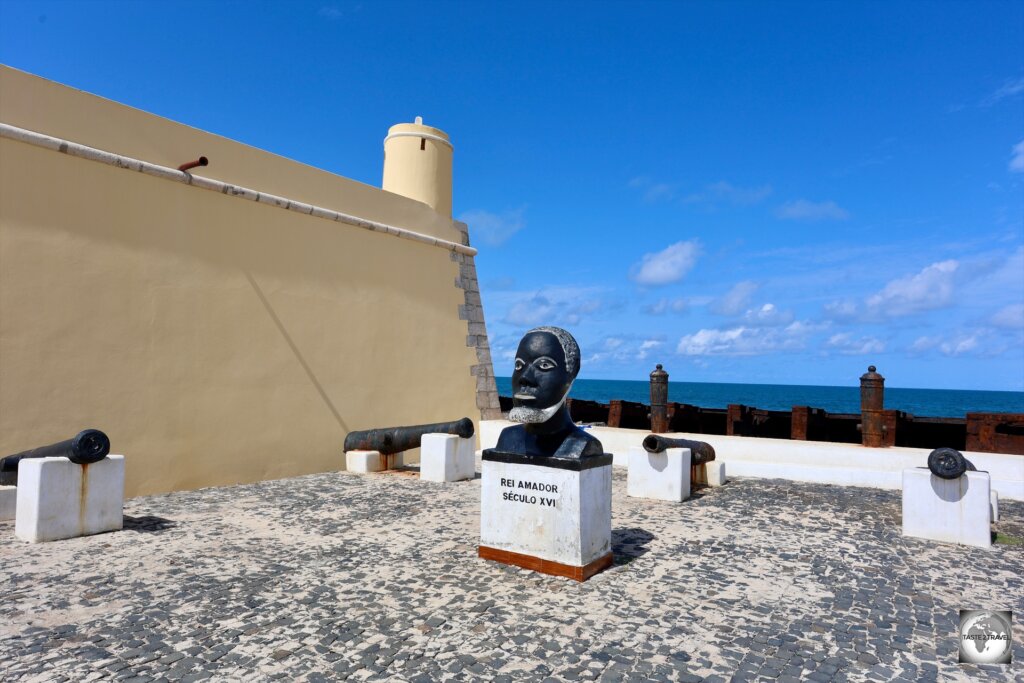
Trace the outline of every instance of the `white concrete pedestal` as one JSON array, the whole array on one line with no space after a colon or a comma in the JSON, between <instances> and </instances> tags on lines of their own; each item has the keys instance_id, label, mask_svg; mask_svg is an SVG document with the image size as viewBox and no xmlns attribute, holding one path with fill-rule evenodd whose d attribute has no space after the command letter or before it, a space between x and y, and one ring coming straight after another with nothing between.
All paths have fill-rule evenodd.
<instances>
[{"instance_id":1,"label":"white concrete pedestal","mask_svg":"<svg viewBox=\"0 0 1024 683\"><path fill-rule=\"evenodd\" d=\"M999 501L998 492L992 489L990 496L990 506L991 522L996 524L999 520Z\"/></svg>"},{"instance_id":2,"label":"white concrete pedestal","mask_svg":"<svg viewBox=\"0 0 1024 683\"><path fill-rule=\"evenodd\" d=\"M420 446L420 478L427 481L450 482L471 479L475 476L475 440L471 438L462 438L456 435L436 433L422 435Z\"/></svg>"},{"instance_id":3,"label":"white concrete pedestal","mask_svg":"<svg viewBox=\"0 0 1024 683\"><path fill-rule=\"evenodd\" d=\"M984 472L968 472L956 479L948 480L935 476L926 467L903 470L902 517L902 534L908 536L988 548L991 544L990 521L992 516L991 505L991 482L989 474Z\"/></svg>"},{"instance_id":4,"label":"white concrete pedestal","mask_svg":"<svg viewBox=\"0 0 1024 683\"><path fill-rule=\"evenodd\" d=\"M713 487L719 487L725 484L727 480L726 475L726 467L724 462L712 461L705 464L708 486Z\"/></svg>"},{"instance_id":5,"label":"white concrete pedestal","mask_svg":"<svg viewBox=\"0 0 1024 683\"><path fill-rule=\"evenodd\" d=\"M15 486L0 486L0 521L15 519L16 513L16 504L17 490Z\"/></svg>"},{"instance_id":6,"label":"white concrete pedestal","mask_svg":"<svg viewBox=\"0 0 1024 683\"><path fill-rule=\"evenodd\" d=\"M78 465L63 457L24 459L19 463L15 531L17 537L28 542L52 541L122 529L123 523L124 474L124 455L109 455L101 461L87 465Z\"/></svg>"},{"instance_id":7,"label":"white concrete pedestal","mask_svg":"<svg viewBox=\"0 0 1024 683\"><path fill-rule=\"evenodd\" d=\"M650 453L641 447L631 447L628 456L628 469L627 492L628 496L680 502L690 497L691 449L671 448L659 453Z\"/></svg>"},{"instance_id":8,"label":"white concrete pedestal","mask_svg":"<svg viewBox=\"0 0 1024 683\"><path fill-rule=\"evenodd\" d=\"M368 450L354 450L345 452L346 460L346 470L350 472L363 473L379 472L392 468L404 467L405 452L400 452L387 455L382 454L378 451Z\"/></svg>"},{"instance_id":9,"label":"white concrete pedestal","mask_svg":"<svg viewBox=\"0 0 1024 683\"><path fill-rule=\"evenodd\" d=\"M384 464L385 458L377 451L355 450L346 452L346 470L350 472L362 473L377 472L386 469Z\"/></svg>"},{"instance_id":10,"label":"white concrete pedestal","mask_svg":"<svg viewBox=\"0 0 1024 683\"><path fill-rule=\"evenodd\" d=\"M525 456L489 449L482 453L481 524L480 557L549 574L568 577L582 581L611 565L611 453L574 460Z\"/></svg>"}]
</instances>

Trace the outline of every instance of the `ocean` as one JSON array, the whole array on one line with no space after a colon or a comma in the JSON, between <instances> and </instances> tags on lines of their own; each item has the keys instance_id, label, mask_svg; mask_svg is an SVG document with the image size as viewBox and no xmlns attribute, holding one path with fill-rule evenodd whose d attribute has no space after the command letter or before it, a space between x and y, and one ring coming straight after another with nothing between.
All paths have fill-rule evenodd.
<instances>
[{"instance_id":1,"label":"ocean","mask_svg":"<svg viewBox=\"0 0 1024 683\"><path fill-rule=\"evenodd\" d=\"M860 413L860 386L816 386L676 382L669 381L669 401L689 404L705 408L726 408L729 403L740 404L768 410L787 410L800 405L824 409L831 413ZM885 408L899 410L921 417L965 417L967 412L1024 413L1024 392L894 388L886 387L884 395ZM614 399L649 403L651 385L646 381L577 379L569 397L606 403ZM497 377L498 394L511 397L511 381L509 377Z\"/></svg>"}]
</instances>

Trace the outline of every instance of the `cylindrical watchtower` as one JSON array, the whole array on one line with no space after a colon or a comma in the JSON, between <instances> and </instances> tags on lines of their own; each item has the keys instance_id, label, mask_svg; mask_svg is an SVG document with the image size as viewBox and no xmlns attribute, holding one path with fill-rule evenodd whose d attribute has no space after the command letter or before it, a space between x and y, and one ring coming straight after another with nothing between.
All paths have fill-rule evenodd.
<instances>
[{"instance_id":1,"label":"cylindrical watchtower","mask_svg":"<svg viewBox=\"0 0 1024 683\"><path fill-rule=\"evenodd\" d=\"M656 433L664 433L668 431L668 413L667 409L668 397L668 380L669 374L663 370L662 364L657 364L655 370L650 373L650 406L651 432Z\"/></svg>"},{"instance_id":2,"label":"cylindrical watchtower","mask_svg":"<svg viewBox=\"0 0 1024 683\"><path fill-rule=\"evenodd\" d=\"M442 130L424 125L421 117L416 117L415 122L398 124L391 127L384 141L383 189L425 203L444 216L451 217L452 205L452 173L453 147L447 134Z\"/></svg>"},{"instance_id":3,"label":"cylindrical watchtower","mask_svg":"<svg viewBox=\"0 0 1024 683\"><path fill-rule=\"evenodd\" d=\"M861 395L861 425L862 445L866 447L882 447L884 435L884 377L877 372L874 365L868 367L868 372L860 377Z\"/></svg>"}]
</instances>

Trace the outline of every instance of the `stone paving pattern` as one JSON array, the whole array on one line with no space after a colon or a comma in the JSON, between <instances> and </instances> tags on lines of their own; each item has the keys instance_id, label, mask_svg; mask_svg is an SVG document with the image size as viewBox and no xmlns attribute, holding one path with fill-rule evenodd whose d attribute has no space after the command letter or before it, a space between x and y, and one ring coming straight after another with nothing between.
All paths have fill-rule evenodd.
<instances>
[{"instance_id":1,"label":"stone paving pattern","mask_svg":"<svg viewBox=\"0 0 1024 683\"><path fill-rule=\"evenodd\" d=\"M673 681L1020 680L1024 658L1024 549L1001 544L985 550L901 538L899 492L766 480L736 480L679 504L627 498L623 471L614 476L613 535L616 566L583 584L477 559L479 480L437 485L406 474L327 474L128 500L123 532L35 545L15 540L12 521L0 525L0 681L389 680ZM958 611L962 608L1014 609L1014 664L982 667L956 664ZM999 531L1024 537L1024 504L1003 501Z\"/></svg>"}]
</instances>

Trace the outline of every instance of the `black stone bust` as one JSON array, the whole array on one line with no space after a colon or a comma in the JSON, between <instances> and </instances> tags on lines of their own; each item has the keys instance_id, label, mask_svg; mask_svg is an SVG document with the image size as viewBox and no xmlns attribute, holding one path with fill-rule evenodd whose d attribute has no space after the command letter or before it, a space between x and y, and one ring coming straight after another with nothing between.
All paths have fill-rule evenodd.
<instances>
[{"instance_id":1,"label":"black stone bust","mask_svg":"<svg viewBox=\"0 0 1024 683\"><path fill-rule=\"evenodd\" d=\"M581 355L575 339L564 329L553 327L540 327L528 331L518 346L512 380L513 406L508 419L521 424L503 429L494 450L521 455L565 459L578 459L604 453L600 441L575 425L565 404L569 390L579 371Z\"/></svg>"}]
</instances>

